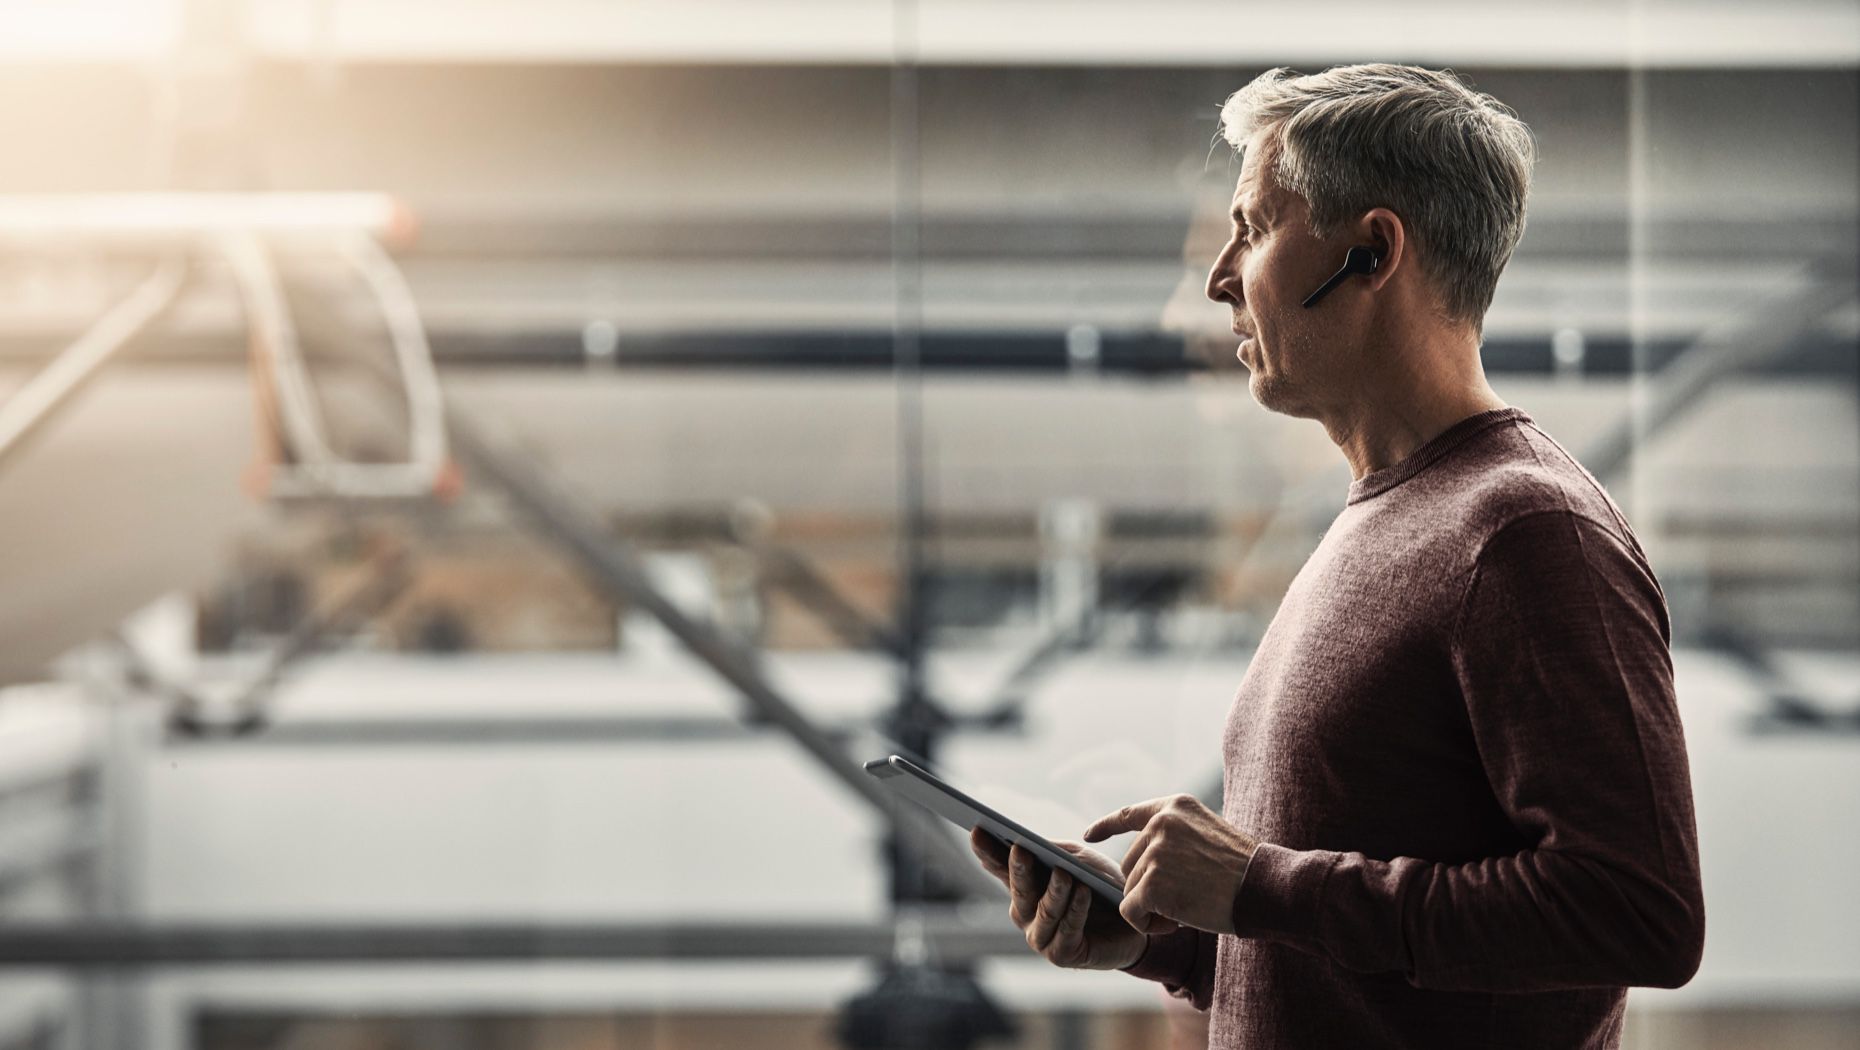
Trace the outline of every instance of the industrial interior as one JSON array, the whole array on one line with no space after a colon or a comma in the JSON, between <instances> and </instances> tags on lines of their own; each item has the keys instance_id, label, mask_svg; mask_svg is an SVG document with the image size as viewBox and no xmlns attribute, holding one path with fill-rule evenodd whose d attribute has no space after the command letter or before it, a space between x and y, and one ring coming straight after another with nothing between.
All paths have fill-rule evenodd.
<instances>
[{"instance_id":1,"label":"industrial interior","mask_svg":"<svg viewBox=\"0 0 1860 1050\"><path fill-rule=\"evenodd\" d=\"M1206 1045L1192 1010L1124 974L1061 972L1033 955L957 830L894 803L858 767L893 751L917 755L1059 839L1126 802L1180 791L1219 800L1221 720L1285 589L1343 505L1351 474L1322 428L1253 403L1223 308L1202 296L1238 168L1217 132L1221 100L1267 68L1394 60L1447 67L1514 107L1539 144L1527 229L1484 325L1486 373L1608 488L1644 542L1669 604L1709 915L1704 964L1683 989L1631 991L1623 1046L1638 1050L1860 1047L1860 12L1851 1L1339 4L1315 7L948 0L485 0L31 0L0 3L0 1050L683 1050L702 1047L1128 1050Z\"/></svg>"}]
</instances>

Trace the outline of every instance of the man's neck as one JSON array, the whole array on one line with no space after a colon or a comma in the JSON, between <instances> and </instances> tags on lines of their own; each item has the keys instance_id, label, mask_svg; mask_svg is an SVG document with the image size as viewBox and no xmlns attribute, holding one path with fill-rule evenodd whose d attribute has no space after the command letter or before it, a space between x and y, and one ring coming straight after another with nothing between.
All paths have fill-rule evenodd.
<instances>
[{"instance_id":1,"label":"man's neck","mask_svg":"<svg viewBox=\"0 0 1860 1050\"><path fill-rule=\"evenodd\" d=\"M1320 420L1348 462L1355 480L1398 463L1461 420L1480 413L1507 407L1489 386L1479 366L1476 342L1470 352L1446 354L1403 354L1379 352L1374 359L1386 362L1409 362L1411 367L1384 368L1357 396Z\"/></svg>"}]
</instances>

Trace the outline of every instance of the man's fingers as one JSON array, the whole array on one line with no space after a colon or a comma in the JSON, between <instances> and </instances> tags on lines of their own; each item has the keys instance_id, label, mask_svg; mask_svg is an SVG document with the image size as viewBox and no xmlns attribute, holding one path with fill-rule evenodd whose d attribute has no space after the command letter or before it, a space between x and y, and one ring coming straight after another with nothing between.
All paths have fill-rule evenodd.
<instances>
[{"instance_id":1,"label":"man's fingers","mask_svg":"<svg viewBox=\"0 0 1860 1050\"><path fill-rule=\"evenodd\" d=\"M1156 842L1159 836L1152 830L1146 830L1134 840L1122 859L1120 869L1127 883L1137 881L1139 874L1139 862Z\"/></svg>"},{"instance_id":2,"label":"man's fingers","mask_svg":"<svg viewBox=\"0 0 1860 1050\"><path fill-rule=\"evenodd\" d=\"M1139 931L1145 933L1165 933L1178 928L1178 924L1162 915L1152 911L1146 884L1148 880L1140 879L1127 890L1119 910L1126 922Z\"/></svg>"},{"instance_id":3,"label":"man's fingers","mask_svg":"<svg viewBox=\"0 0 1860 1050\"><path fill-rule=\"evenodd\" d=\"M1067 938L1077 938L1082 937L1091 906L1093 893L1085 884L1078 884L1073 891L1072 897L1060 927L1060 936Z\"/></svg>"},{"instance_id":4,"label":"man's fingers","mask_svg":"<svg viewBox=\"0 0 1860 1050\"><path fill-rule=\"evenodd\" d=\"M1119 913L1129 925L1140 931L1146 931L1149 915L1136 894L1134 887L1127 887L1125 895L1119 906Z\"/></svg>"},{"instance_id":5,"label":"man's fingers","mask_svg":"<svg viewBox=\"0 0 1860 1050\"><path fill-rule=\"evenodd\" d=\"M1127 806L1100 818L1087 828L1083 836L1086 842L1096 842L1124 832L1139 830L1170 800L1166 798L1157 798Z\"/></svg>"},{"instance_id":6,"label":"man's fingers","mask_svg":"<svg viewBox=\"0 0 1860 1050\"><path fill-rule=\"evenodd\" d=\"M1125 902L1120 906L1120 913L1128 924L1142 933L1167 933L1177 928L1177 924L1160 915L1146 911L1126 898Z\"/></svg>"},{"instance_id":7,"label":"man's fingers","mask_svg":"<svg viewBox=\"0 0 1860 1050\"><path fill-rule=\"evenodd\" d=\"M1013 897L1010 914L1017 927L1024 930L1034 919L1039 900L1046 888L1046 870L1028 850L1016 845L1011 848L1009 866L1009 886Z\"/></svg>"},{"instance_id":8,"label":"man's fingers","mask_svg":"<svg viewBox=\"0 0 1860 1050\"><path fill-rule=\"evenodd\" d=\"M1008 851L1005 845L978 826L971 832L970 841L972 850L985 870L990 874L1006 883L1009 877L1008 866Z\"/></svg>"},{"instance_id":9,"label":"man's fingers","mask_svg":"<svg viewBox=\"0 0 1860 1050\"><path fill-rule=\"evenodd\" d=\"M1029 945L1036 951L1044 954L1052 940L1066 911L1073 882L1068 873L1055 870L1050 877L1046 891L1041 896L1033 922L1027 927L1026 934Z\"/></svg>"},{"instance_id":10,"label":"man's fingers","mask_svg":"<svg viewBox=\"0 0 1860 1050\"><path fill-rule=\"evenodd\" d=\"M1049 961L1062 966L1076 966L1088 956L1084 931L1091 904L1092 893L1084 883L1074 882L1068 899L1064 904L1053 936L1042 953Z\"/></svg>"}]
</instances>

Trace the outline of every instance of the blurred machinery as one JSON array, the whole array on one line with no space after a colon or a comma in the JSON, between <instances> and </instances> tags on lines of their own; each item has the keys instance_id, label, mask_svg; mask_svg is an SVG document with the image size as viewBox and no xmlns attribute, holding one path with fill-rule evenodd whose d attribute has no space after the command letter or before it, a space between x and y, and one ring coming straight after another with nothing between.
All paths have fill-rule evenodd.
<instances>
[{"instance_id":1,"label":"blurred machinery","mask_svg":"<svg viewBox=\"0 0 1860 1050\"><path fill-rule=\"evenodd\" d=\"M838 739L819 728L763 674L746 645L668 599L627 544L530 460L485 438L442 401L416 308L376 238L406 223L389 203L364 198L253 198L221 195L0 203L0 232L14 240L42 237L129 243L176 253L120 305L14 394L0 410L0 462L55 418L119 351L173 303L197 251L222 264L240 295L249 330L261 460L248 475L248 485L277 502L332 506L348 519L384 511L428 519L459 494L461 479L447 452L454 449L472 482L490 489L530 529L571 560L612 605L640 609L742 696L745 721L779 730L892 825L893 890L901 904L953 903L972 893L1000 894L938 821L884 796ZM154 668L124 635L113 636L130 686L168 698L170 731L193 736L265 733L272 692L293 664L373 618L406 591L413 573L404 547L389 546L365 562L361 575L334 600L313 610L288 597L281 604L300 614L246 685L214 701ZM920 960L898 964L870 997L855 1004L842 1033L852 1047L960 1046L1011 1030L966 969L946 970ZM282 239L302 253L332 242L382 308L394 367L384 367L346 341L322 359L361 373L361 394L352 380L333 396L316 383L273 252ZM909 663L922 659L922 640L904 640L860 611L801 555L767 542L765 521L745 507L729 537L771 567L767 579L792 594L848 642ZM369 422L370 388L398 404L407 458L398 462L361 462L345 454L322 406L342 406L346 419ZM952 720L916 685L888 722L906 752L925 757ZM225 939L156 933L143 939L144 950L172 958L227 952ZM429 620L418 639L424 648L456 649L468 641L460 628ZM465 935L467 957L499 955L497 931ZM101 962L132 946L106 938L76 952ZM551 937L517 937L524 951L549 951ZM1010 704L983 723L995 727L1012 724ZM358 941L380 947L381 930Z\"/></svg>"},{"instance_id":2,"label":"blurred machinery","mask_svg":"<svg viewBox=\"0 0 1860 1050\"><path fill-rule=\"evenodd\" d=\"M1211 250L1186 199L1211 192L1223 210L1229 172L1204 159L1214 103L1244 79L1227 41L1108 31L1088 20L1015 53L966 50L952 13L927 2L917 52L890 12L834 11L843 34L814 52L785 51L774 16L736 7L728 30L620 11L459 11L438 43L399 31L386 5L182 5L189 13L155 72L1 68L0 122L20 142L0 205L0 965L90 973L80 1030L35 985L1 997L20 1046L133 1046L147 1012L137 968L272 964L872 961L833 1036L849 1047L964 1046L1013 1026L989 994L993 961L1025 953L992 888L944 827L891 808L856 769L868 748L938 758L959 743L985 767L990 744L1026 732L1031 703L1146 703L1187 663L1230 685L1347 480L1322 433L1252 405L1231 371L1226 320L1198 300ZM1660 569L1677 640L1762 699L1738 724L1765 743L1848 740L1860 729L1860 702L1838 661L1860 641L1860 311L1856 310L1852 52L1815 51L1840 34L1751 32L1752 68L1714 68L1698 33L1655 34L1643 69L1576 32L1543 66L1460 41L1481 85L1518 106L1544 138L1530 230L1487 322L1486 363L1507 398L1529 409L1628 505ZM848 838L885 837L882 911L733 917L164 918L125 887L151 757L290 756L317 796L349 800L303 757L378 749L773 740ZM496 675L473 656L546 652L607 691L588 704L539 699L520 661L495 702L421 708ZM605 679L575 661L690 653L673 671ZM33 100L56 94L96 131L66 144ZM338 650L436 657L395 671L311 659ZM98 700L76 726L37 684L62 678ZM170 788L238 835L238 804ZM157 603L172 646L153 645L136 612ZM153 109L154 174L138 173L139 130ZM336 665L307 713L290 687ZM199 877L166 853L170 886Z\"/></svg>"}]
</instances>

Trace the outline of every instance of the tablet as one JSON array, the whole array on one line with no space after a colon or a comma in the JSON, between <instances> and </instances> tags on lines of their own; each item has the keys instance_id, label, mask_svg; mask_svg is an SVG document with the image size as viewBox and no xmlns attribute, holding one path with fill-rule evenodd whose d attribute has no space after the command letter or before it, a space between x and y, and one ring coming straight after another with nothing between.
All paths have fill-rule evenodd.
<instances>
[{"instance_id":1,"label":"tablet","mask_svg":"<svg viewBox=\"0 0 1860 1050\"><path fill-rule=\"evenodd\" d=\"M967 830L980 826L1000 841L1023 846L1051 868L1063 869L1115 906L1123 901L1122 888L1117 882L1083 863L1048 840L985 805L901 756L892 755L864 763L864 769L906 798L918 803Z\"/></svg>"}]
</instances>

